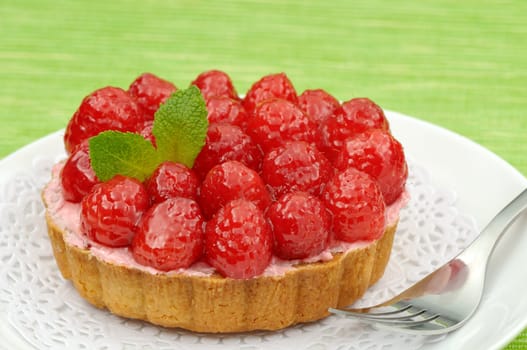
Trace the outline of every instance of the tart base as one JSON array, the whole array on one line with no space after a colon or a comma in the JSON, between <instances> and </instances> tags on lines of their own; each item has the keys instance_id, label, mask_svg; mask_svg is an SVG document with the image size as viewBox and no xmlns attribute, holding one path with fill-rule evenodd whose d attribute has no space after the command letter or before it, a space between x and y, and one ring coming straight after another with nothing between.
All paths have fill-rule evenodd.
<instances>
[{"instance_id":1,"label":"tart base","mask_svg":"<svg viewBox=\"0 0 527 350\"><path fill-rule=\"evenodd\" d=\"M81 296L98 308L105 308L117 315L129 318L144 320L160 326L182 328L196 332L219 333L242 332L257 330L278 330L298 323L315 321L328 316L328 307L343 307L351 304L362 296L368 288L381 278L388 262L396 229L396 224L387 228L380 239L362 248L336 254L331 261L302 264L279 276L262 276L245 280L225 278L216 273L207 277L182 274L154 274L129 267L112 264L98 259L87 250L68 244L64 238L65 233L56 224L48 213L46 213L48 232L57 264L64 278L71 280Z\"/></svg>"}]
</instances>

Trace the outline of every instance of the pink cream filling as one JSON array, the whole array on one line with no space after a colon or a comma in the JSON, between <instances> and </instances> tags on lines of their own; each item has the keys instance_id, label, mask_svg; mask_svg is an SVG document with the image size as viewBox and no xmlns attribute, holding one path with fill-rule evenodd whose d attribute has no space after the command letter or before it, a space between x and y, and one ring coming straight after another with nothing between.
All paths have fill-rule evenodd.
<instances>
[{"instance_id":1,"label":"pink cream filling","mask_svg":"<svg viewBox=\"0 0 527 350\"><path fill-rule=\"evenodd\" d=\"M196 276L209 276L213 274L215 269L206 263L200 261L185 269L180 269L168 272L161 271L149 266L142 265L135 261L128 247L119 248L107 247L91 240L80 232L80 203L70 202L64 199L60 182L60 173L63 163L58 163L53 168L51 181L44 190L44 194L48 207L48 213L56 224L65 232L64 239L67 244L83 249L89 249L92 255L100 260L113 264L136 269L153 274L184 274ZM348 242L336 241L326 250L315 256L299 260L283 260L273 256L272 261L263 273L264 276L280 276L293 269L295 265L302 263L324 262L332 259L334 253L346 253L352 250L366 247L371 241ZM409 199L408 193L404 192L397 201L386 208L386 226L392 226L397 222L400 210L406 205Z\"/></svg>"}]
</instances>

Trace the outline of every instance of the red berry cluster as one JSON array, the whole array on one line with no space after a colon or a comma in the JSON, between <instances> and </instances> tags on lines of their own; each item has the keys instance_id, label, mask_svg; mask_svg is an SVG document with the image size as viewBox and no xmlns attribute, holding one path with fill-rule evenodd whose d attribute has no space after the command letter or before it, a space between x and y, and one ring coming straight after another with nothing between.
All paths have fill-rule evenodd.
<instances>
[{"instance_id":1,"label":"red berry cluster","mask_svg":"<svg viewBox=\"0 0 527 350\"><path fill-rule=\"evenodd\" d=\"M402 145L391 135L388 122L382 109L368 98L355 98L341 104L324 90L306 90L299 97L289 78L284 73L268 75L253 84L241 100L229 76L224 72L213 70L201 74L191 83L200 89L207 105L209 126L205 144L191 169L179 163L163 162L144 183L119 175L106 182L100 182L91 168L87 139L105 130L112 129L139 133L156 145L152 133L152 120L156 109L177 89L172 83L150 74L143 74L132 83L127 91L112 87L99 89L85 98L69 122L64 139L69 156L62 170L61 178L65 199L81 203L81 231L95 242L114 247L128 246L137 262L165 271L188 267L198 260L204 260L225 277L248 278L261 274L268 265L273 255L283 259L302 259L322 253L332 241L374 240L381 236L385 227L385 207L395 201L403 192L408 173Z\"/></svg>"}]
</instances>

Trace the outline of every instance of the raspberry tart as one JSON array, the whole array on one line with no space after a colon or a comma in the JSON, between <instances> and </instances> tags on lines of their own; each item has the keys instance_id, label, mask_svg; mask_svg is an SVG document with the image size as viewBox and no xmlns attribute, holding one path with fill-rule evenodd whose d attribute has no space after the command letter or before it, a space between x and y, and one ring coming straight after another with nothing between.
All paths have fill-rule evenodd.
<instances>
[{"instance_id":1,"label":"raspberry tart","mask_svg":"<svg viewBox=\"0 0 527 350\"><path fill-rule=\"evenodd\" d=\"M243 99L239 97L230 77L223 71L213 70L199 74L184 90L149 72L133 80L128 90L106 86L86 96L68 124L64 138L68 158L54 166L51 179L42 192L50 240L57 264L64 278L71 280L80 295L93 305L124 317L144 320L160 326L182 328L199 332L223 333L281 329L298 323L316 321L329 315L328 308L346 306L360 298L368 288L381 278L389 259L400 211L407 201L405 186L408 173L402 146L392 135L382 109L368 98L357 98L341 103L324 90L308 90L299 96L285 73L267 75L253 84Z\"/></svg>"}]
</instances>

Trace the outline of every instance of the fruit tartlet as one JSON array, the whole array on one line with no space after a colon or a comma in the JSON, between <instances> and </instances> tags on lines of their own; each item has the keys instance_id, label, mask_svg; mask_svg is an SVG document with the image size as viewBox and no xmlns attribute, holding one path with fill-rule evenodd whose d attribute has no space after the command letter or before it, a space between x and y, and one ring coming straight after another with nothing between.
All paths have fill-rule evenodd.
<instances>
[{"instance_id":1,"label":"fruit tartlet","mask_svg":"<svg viewBox=\"0 0 527 350\"><path fill-rule=\"evenodd\" d=\"M405 185L408 173L402 145L392 136L384 111L369 98L355 98L341 103L324 90L306 90L300 96L284 73L267 75L255 82L241 99L228 75L222 71L212 70L198 75L186 89L178 89L173 83L149 73L142 74L126 89L104 86L85 97L67 125L64 138L68 158L54 166L51 180L42 192L49 235L57 264L64 278L71 280L80 295L96 307L105 308L120 316L148 321L166 327L177 327L200 332L239 332L255 330L277 330L297 323L314 321L328 316L328 307L341 307L351 304L382 276L389 259L400 210L406 201Z\"/></svg>"}]
</instances>

